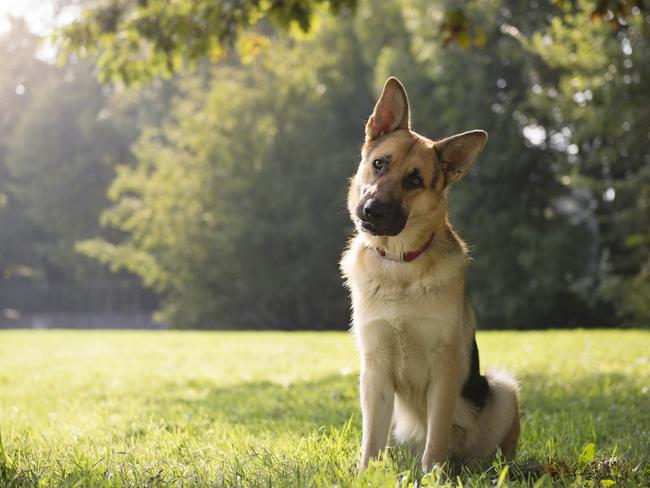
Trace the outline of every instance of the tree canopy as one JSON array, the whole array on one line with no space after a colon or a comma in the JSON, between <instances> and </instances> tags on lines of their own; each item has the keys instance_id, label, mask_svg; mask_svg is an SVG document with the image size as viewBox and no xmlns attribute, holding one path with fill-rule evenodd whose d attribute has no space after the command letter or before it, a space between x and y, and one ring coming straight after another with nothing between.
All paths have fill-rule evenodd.
<instances>
[{"instance_id":1,"label":"tree canopy","mask_svg":"<svg viewBox=\"0 0 650 488\"><path fill-rule=\"evenodd\" d=\"M224 58L233 48L242 53L254 53L266 46L277 30L297 34L308 34L324 10L337 15L345 15L357 10L359 0L236 0L225 2L209 0L100 0L86 6L82 17L59 31L56 37L66 52L97 56L102 79L134 83L160 75L170 76L186 65L193 66L207 56L214 62ZM422 12L429 23L429 31L435 32L442 45L474 46L483 47L486 41L486 31L491 27L488 19L478 18L472 13L480 3L475 0L461 3L449 1L442 10L433 4ZM586 4L591 21L606 22L615 30L627 28L631 14L643 10L643 0L600 0ZM584 10L585 4L579 1L543 0L539 3L546 6L547 15L556 15L567 9ZM381 2L372 3L372 9L382 9ZM421 8L414 3L413 11ZM532 9L537 8L537 2L533 2Z\"/></svg>"},{"instance_id":2,"label":"tree canopy","mask_svg":"<svg viewBox=\"0 0 650 488\"><path fill-rule=\"evenodd\" d=\"M105 79L119 79L128 83L161 75L171 75L186 64L193 65L208 55L214 61L224 58L227 51L237 45L245 51L256 51L266 44L273 27L286 31L309 32L317 13L325 9L335 14L355 8L358 0L238 0L223 2L208 0L124 0L118 1L111 0L96 3L93 7L84 10L83 17L60 31L58 38L64 48L73 52L97 54L101 72ZM257 31L251 31L251 27L258 27Z\"/></svg>"}]
</instances>

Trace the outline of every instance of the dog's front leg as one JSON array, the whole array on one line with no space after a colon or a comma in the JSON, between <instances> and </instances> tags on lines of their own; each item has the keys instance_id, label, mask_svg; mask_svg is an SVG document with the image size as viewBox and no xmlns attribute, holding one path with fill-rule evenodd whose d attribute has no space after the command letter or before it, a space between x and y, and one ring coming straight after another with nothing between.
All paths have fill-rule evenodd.
<instances>
[{"instance_id":1,"label":"dog's front leg","mask_svg":"<svg viewBox=\"0 0 650 488\"><path fill-rule=\"evenodd\" d=\"M363 423L361 468L365 468L371 459L375 459L385 447L392 417L394 394L394 388L388 366L377 359L374 354L367 354L362 367L360 390Z\"/></svg>"},{"instance_id":2,"label":"dog's front leg","mask_svg":"<svg viewBox=\"0 0 650 488\"><path fill-rule=\"evenodd\" d=\"M459 361L459 352L457 348L447 346L441 355L441 359L436 368L435 377L431 378L427 392L427 431L425 448L422 460L422 470L426 473L430 471L435 464L442 464L446 460L450 442L454 411L459 391L459 378L460 374Z\"/></svg>"}]
</instances>

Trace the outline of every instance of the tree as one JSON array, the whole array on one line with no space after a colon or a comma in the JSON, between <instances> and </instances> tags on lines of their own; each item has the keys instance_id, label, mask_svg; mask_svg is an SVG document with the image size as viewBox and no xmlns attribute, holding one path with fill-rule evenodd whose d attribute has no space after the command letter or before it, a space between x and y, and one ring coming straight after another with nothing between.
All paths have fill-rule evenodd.
<instances>
[{"instance_id":1,"label":"tree","mask_svg":"<svg viewBox=\"0 0 650 488\"><path fill-rule=\"evenodd\" d=\"M19 19L12 19L11 28L0 37L0 64L3 68L0 72L0 281L13 276L31 276L34 272L35 264L31 243L40 239L40 234L35 225L24 217L24 209L11 193L12 175L7 164L9 149L13 139L13 130L21 117L28 109L35 95L43 84L52 74L54 69L46 63L36 58L36 54L40 39L29 31L25 22Z\"/></svg>"},{"instance_id":2,"label":"tree","mask_svg":"<svg viewBox=\"0 0 650 488\"><path fill-rule=\"evenodd\" d=\"M84 11L84 17L59 30L57 38L67 53L99 55L100 74L104 80L121 80L128 84L150 79L158 75L169 76L185 65L194 65L206 56L215 61L223 58L234 46L242 53L256 52L268 43L268 37L276 30L297 33L308 33L318 18L318 13L325 9L337 15L357 10L358 0L241 0L226 2L216 2L212 0L102 0ZM429 19L429 31L436 31L445 46L455 45L467 48L471 45L482 47L485 43L485 31L491 27L489 19L478 18L471 12L481 8L481 2L473 1L460 4L451 1L437 13L433 22ZM642 0L599 0L590 2L590 11L592 19L606 19L614 29L625 29L630 11L644 9ZM560 7L565 4L564 0L543 3L550 16L556 12L548 8L551 4ZM375 9L384 9L383 2L374 2L369 6Z\"/></svg>"},{"instance_id":3,"label":"tree","mask_svg":"<svg viewBox=\"0 0 650 488\"><path fill-rule=\"evenodd\" d=\"M345 181L354 168L363 131L363 121L372 102L365 84L367 69L356 57L359 47L348 20L337 27L324 18L326 26L312 39L295 44L285 39L259 55L253 64L245 65L233 60L216 68L208 79L186 78L169 118L158 128L147 130L134 148L139 164L133 168L122 167L109 192L114 204L103 216L104 222L127 234L120 241L93 240L82 243L80 249L117 269L124 268L139 275L165 297L163 316L181 327L257 327L344 328L348 323L347 304L336 264L349 226L345 208Z\"/></svg>"},{"instance_id":4,"label":"tree","mask_svg":"<svg viewBox=\"0 0 650 488\"><path fill-rule=\"evenodd\" d=\"M162 0L131 0L98 2L94 8L86 9L82 18L61 30L58 38L64 49L70 52L97 54L104 79L119 79L127 83L150 78L156 75L171 75L186 63L193 64L207 56L214 60L221 59L227 50L237 43L245 51L256 51L267 42L263 33L269 33L269 24L281 30L310 31L316 13L324 7L337 14L355 8L357 0L240 0L229 2L217 2L210 0L175 0L171 2ZM263 31L255 33L248 30L256 25ZM248 35L240 36L246 30Z\"/></svg>"},{"instance_id":5,"label":"tree","mask_svg":"<svg viewBox=\"0 0 650 488\"><path fill-rule=\"evenodd\" d=\"M166 111L164 92L169 88L164 86L126 92L118 88L97 84L94 63L72 59L60 68L37 58L41 39L30 32L23 20L14 20L11 30L0 38L0 63L4 68L0 73L0 204L0 280L21 277L47 283L78 283L106 276L107 270L73 250L75 242L103 232L98 221L101 210L107 205L106 188L114 176L114 165L131 161L130 146L138 135L140 128L158 110ZM145 108L138 100L142 98L149 100Z\"/></svg>"},{"instance_id":6,"label":"tree","mask_svg":"<svg viewBox=\"0 0 650 488\"><path fill-rule=\"evenodd\" d=\"M595 227L595 251L589 279L579 284L582 292L590 298L591 306L609 309L617 315L616 319L631 325L647 325L650 315L650 156L648 141L650 122L650 32L650 19L638 9L629 16L626 28L613 31L607 22L592 22L589 2L580 1L575 9L567 9L564 16L553 21L550 26L531 37L529 49L541 58L548 69L540 74L539 83L531 93L530 115L541 123L547 137L539 142L556 158L557 176L574 194L582 195L582 212L590 216Z\"/></svg>"}]
</instances>

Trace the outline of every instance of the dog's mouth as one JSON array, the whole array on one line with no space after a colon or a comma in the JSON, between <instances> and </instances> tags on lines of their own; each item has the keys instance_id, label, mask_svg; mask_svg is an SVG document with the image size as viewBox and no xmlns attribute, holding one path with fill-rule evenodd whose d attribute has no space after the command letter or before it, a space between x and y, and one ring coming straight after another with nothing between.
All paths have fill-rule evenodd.
<instances>
[{"instance_id":1,"label":"dog's mouth","mask_svg":"<svg viewBox=\"0 0 650 488\"><path fill-rule=\"evenodd\" d=\"M374 236L389 236L394 237L401 233L405 226L406 222L400 222L395 224L387 225L378 225L362 219L359 219L360 226L362 231Z\"/></svg>"},{"instance_id":2,"label":"dog's mouth","mask_svg":"<svg viewBox=\"0 0 650 488\"><path fill-rule=\"evenodd\" d=\"M360 223L361 229L366 232L370 234L375 236L380 235L377 229L372 223L364 221L361 220Z\"/></svg>"}]
</instances>

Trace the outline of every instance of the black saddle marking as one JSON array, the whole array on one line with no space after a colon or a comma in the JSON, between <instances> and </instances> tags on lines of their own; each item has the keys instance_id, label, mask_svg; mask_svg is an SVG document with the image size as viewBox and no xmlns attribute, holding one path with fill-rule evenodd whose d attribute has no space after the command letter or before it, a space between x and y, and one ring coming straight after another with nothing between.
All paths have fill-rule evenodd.
<instances>
[{"instance_id":1,"label":"black saddle marking","mask_svg":"<svg viewBox=\"0 0 650 488\"><path fill-rule=\"evenodd\" d=\"M480 369L479 354L476 340L474 337L472 348L470 369L469 374L462 388L462 397L474 404L477 408L481 409L486 405L490 389L486 377L480 374Z\"/></svg>"}]
</instances>

